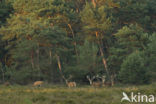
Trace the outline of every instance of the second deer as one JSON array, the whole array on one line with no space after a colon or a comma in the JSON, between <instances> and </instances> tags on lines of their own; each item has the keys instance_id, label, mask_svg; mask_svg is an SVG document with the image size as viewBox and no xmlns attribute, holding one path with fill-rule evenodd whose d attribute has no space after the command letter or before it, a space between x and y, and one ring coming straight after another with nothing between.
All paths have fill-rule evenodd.
<instances>
[{"instance_id":1,"label":"second deer","mask_svg":"<svg viewBox=\"0 0 156 104\"><path fill-rule=\"evenodd\" d=\"M100 87L105 86L105 79L106 77L105 76L99 77L99 75L95 76L92 77L92 78L88 76L87 77L88 81L89 80L91 86L96 87ZM93 81L96 79L99 79L97 81ZM101 80L102 81L99 80L100 78Z\"/></svg>"},{"instance_id":2,"label":"second deer","mask_svg":"<svg viewBox=\"0 0 156 104\"><path fill-rule=\"evenodd\" d=\"M65 79L66 83L69 88L74 87L76 87L76 82L72 81L74 82L71 82L68 80L72 78L71 74L70 77L67 79Z\"/></svg>"}]
</instances>

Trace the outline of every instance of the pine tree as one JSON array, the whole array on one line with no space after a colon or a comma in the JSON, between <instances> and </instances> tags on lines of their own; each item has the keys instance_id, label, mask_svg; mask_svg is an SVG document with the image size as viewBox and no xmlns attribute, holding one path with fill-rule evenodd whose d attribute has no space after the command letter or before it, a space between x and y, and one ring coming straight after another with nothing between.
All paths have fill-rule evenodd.
<instances>
[{"instance_id":1,"label":"pine tree","mask_svg":"<svg viewBox=\"0 0 156 104\"><path fill-rule=\"evenodd\" d=\"M147 68L145 66L145 61L141 54L143 53L139 52L135 52L131 54L123 61L123 62L121 66L121 69L119 73L120 79L123 83L138 84L150 83L149 82L149 70L147 70Z\"/></svg>"},{"instance_id":2,"label":"pine tree","mask_svg":"<svg viewBox=\"0 0 156 104\"><path fill-rule=\"evenodd\" d=\"M104 48L106 49L107 45L106 45L109 40L109 38L108 34L107 34L111 27L111 22L109 18L107 18L107 14L105 12L105 6L101 5L103 6L95 6L95 3L94 5L93 3L94 7L91 3L87 3L82 12L81 13L81 18L82 22L84 25L83 29L86 34L84 37L88 40L90 41L94 41L97 45L98 43L100 53L103 58L102 59L102 63L103 61L104 68L108 75L109 75L108 67L106 57L107 57L105 53Z\"/></svg>"}]
</instances>

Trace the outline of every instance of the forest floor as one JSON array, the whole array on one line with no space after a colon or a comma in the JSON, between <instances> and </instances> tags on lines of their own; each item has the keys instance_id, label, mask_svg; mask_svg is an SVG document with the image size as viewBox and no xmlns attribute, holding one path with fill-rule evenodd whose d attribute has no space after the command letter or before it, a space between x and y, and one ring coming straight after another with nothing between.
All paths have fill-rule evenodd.
<instances>
[{"instance_id":1,"label":"forest floor","mask_svg":"<svg viewBox=\"0 0 156 104\"><path fill-rule=\"evenodd\" d=\"M117 86L115 87L95 88L94 88L87 86L74 88L70 88L58 86L54 86L48 85L50 86L44 86L39 88L35 88L31 86L16 86L18 85L10 86L6 87L1 85L0 88L0 104L134 104L127 101L125 101L121 103L121 100L123 96L122 94L123 92L127 93L128 96L130 96L131 92L134 92L136 94L141 93L139 94L148 95L156 95L156 82L155 84L139 86L127 86L129 85L122 87ZM143 104L151 104L149 103L140 103ZM154 104L156 104L156 100L155 103L151 103Z\"/></svg>"}]
</instances>

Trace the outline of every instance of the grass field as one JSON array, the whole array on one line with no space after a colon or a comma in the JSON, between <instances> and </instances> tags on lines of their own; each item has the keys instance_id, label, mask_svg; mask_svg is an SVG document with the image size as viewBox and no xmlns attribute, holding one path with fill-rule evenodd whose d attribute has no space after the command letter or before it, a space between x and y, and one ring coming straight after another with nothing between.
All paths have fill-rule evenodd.
<instances>
[{"instance_id":1,"label":"grass field","mask_svg":"<svg viewBox=\"0 0 156 104\"><path fill-rule=\"evenodd\" d=\"M132 92L136 93L140 92L141 94L152 95L150 94L156 95L156 84L150 84L152 85L138 86L133 86L119 87L99 88L93 88L88 86L84 87L71 88L56 86L44 86L40 88L35 88L31 86L11 86L7 87L3 86L0 86L0 104L133 104L125 101L121 103L122 93L123 91L129 94ZM154 103L151 104L156 104L156 102ZM140 103L143 104L145 103Z\"/></svg>"}]
</instances>

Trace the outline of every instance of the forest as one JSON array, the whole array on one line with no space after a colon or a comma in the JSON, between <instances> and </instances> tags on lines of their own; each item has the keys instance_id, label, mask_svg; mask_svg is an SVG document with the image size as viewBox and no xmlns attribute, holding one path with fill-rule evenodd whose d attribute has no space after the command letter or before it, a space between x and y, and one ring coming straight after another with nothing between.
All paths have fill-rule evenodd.
<instances>
[{"instance_id":1,"label":"forest","mask_svg":"<svg viewBox=\"0 0 156 104\"><path fill-rule=\"evenodd\" d=\"M26 85L38 81L43 81L52 84L65 84L66 80L74 81L80 85L90 84L88 80L96 77L95 81L104 76L107 83L111 83L111 85L121 84L140 85L150 84L156 82L156 8L156 4L155 0L0 0L0 83L10 82L12 84Z\"/></svg>"}]
</instances>

